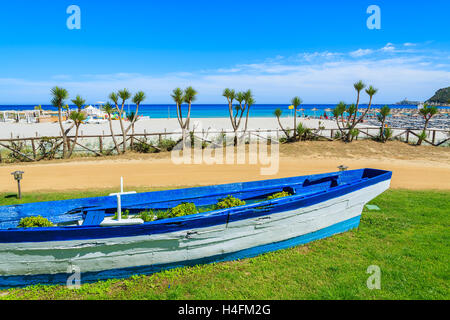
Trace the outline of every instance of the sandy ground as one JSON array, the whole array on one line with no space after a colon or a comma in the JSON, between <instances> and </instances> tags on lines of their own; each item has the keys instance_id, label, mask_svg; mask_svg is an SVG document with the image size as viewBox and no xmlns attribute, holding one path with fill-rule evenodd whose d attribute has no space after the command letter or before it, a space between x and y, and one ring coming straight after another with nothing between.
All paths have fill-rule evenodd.
<instances>
[{"instance_id":1,"label":"sandy ground","mask_svg":"<svg viewBox=\"0 0 450 320\"><path fill-rule=\"evenodd\" d=\"M47 136L58 136L60 133L60 128L58 123L39 123L35 124L17 123L0 123L0 139L7 139L18 136L22 138L24 137ZM177 119L151 119L147 120L140 120L136 123L135 128L136 133L143 133L145 129L146 133L157 132L178 132L180 129ZM191 129L196 127L196 131L207 130L211 131L232 130L229 118L193 118L191 121ZM264 118L249 118L248 128L255 130L259 129L272 130L278 129L279 127L276 116ZM89 135L110 134L110 130L108 122L101 124L85 124L80 127L80 134ZM297 121L302 122L310 128L317 128L319 120L324 128L336 128L336 121L298 118ZM293 118L286 117L281 119L283 126L293 128ZM119 121L113 121L113 128L115 135L121 132ZM66 124L65 127L71 126Z\"/></svg>"},{"instance_id":2,"label":"sandy ground","mask_svg":"<svg viewBox=\"0 0 450 320\"><path fill-rule=\"evenodd\" d=\"M346 144L339 142L303 142L281 146L279 173L271 176L262 176L260 169L268 166L259 164L231 165L208 165L204 164L176 165L171 161L169 153L153 154L132 154L101 159L81 159L43 162L36 164L6 165L0 166L0 192L15 192L17 186L10 173L19 169L26 172L22 184L24 192L39 191L60 191L64 190L118 188L120 177L123 176L128 190L132 187L152 187L193 186L248 181L337 171L336 167L343 163L351 169L370 167L393 171L392 188L399 188L417 190L431 189L442 190L450 190L450 148L416 147L397 142L382 144L370 141L357 141L351 144Z\"/></svg>"}]
</instances>

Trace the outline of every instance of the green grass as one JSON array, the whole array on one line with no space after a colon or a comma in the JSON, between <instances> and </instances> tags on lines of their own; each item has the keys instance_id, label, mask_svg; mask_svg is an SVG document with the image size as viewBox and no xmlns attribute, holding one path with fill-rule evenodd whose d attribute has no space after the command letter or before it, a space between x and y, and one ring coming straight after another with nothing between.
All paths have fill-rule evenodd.
<instances>
[{"instance_id":1,"label":"green grass","mask_svg":"<svg viewBox=\"0 0 450 320\"><path fill-rule=\"evenodd\" d=\"M359 229L301 246L262 255L252 259L174 269L147 276L135 276L125 280L112 280L82 285L81 289L71 290L61 286L38 286L0 291L0 299L450 299L449 227L450 192L390 190L370 203L380 207L381 211L365 211ZM371 264L381 267L381 290L369 290L365 284L369 275L365 272ZM60 196L65 198L69 194L50 195L26 195L24 200L49 200ZM7 204L13 200L1 197L0 204ZM83 197L96 193L83 193Z\"/></svg>"}]
</instances>

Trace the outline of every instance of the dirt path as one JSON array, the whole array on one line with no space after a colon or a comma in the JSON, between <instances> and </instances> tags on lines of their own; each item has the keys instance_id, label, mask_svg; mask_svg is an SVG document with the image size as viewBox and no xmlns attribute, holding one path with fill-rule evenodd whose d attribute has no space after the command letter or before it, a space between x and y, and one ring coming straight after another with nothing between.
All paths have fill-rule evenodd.
<instances>
[{"instance_id":1,"label":"dirt path","mask_svg":"<svg viewBox=\"0 0 450 320\"><path fill-rule=\"evenodd\" d=\"M337 171L336 167L342 163L353 169L369 167L389 170L393 170L392 188L450 190L450 163L446 162L391 159L353 159L346 157L308 158L281 157L279 173L272 176L260 176L260 165L175 165L168 159L115 160L85 161L55 163L0 166L0 192L15 192L16 184L10 173L15 170L25 170L24 178L22 185L24 192L39 191L57 191L83 189L97 189L118 187L120 176L124 177L126 186L142 187L147 186L157 187L176 186L204 185L266 179Z\"/></svg>"}]
</instances>

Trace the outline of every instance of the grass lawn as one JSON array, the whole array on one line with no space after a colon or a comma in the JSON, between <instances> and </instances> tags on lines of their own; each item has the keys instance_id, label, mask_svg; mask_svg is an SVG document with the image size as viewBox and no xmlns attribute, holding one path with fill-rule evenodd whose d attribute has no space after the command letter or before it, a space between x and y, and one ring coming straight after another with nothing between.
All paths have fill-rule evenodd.
<instances>
[{"instance_id":1,"label":"grass lawn","mask_svg":"<svg viewBox=\"0 0 450 320\"><path fill-rule=\"evenodd\" d=\"M79 290L70 290L63 286L38 286L0 291L0 299L450 299L450 233L450 192L390 190L370 203L380 207L382 211L369 211L365 209L359 229L301 246L262 255L251 259L170 270L147 276L137 276L124 280L111 280L83 285ZM100 195L99 191L78 193L24 195L22 202L39 201ZM381 267L381 290L368 290L366 283L368 277L367 268L372 265ZM17 200L0 193L0 205L15 204Z\"/></svg>"}]
</instances>

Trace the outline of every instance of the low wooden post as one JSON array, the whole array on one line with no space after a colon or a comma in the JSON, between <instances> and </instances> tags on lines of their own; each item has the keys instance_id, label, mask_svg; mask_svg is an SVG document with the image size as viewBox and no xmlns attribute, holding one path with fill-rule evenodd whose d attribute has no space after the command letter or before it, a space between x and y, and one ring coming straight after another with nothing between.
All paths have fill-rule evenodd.
<instances>
[{"instance_id":1,"label":"low wooden post","mask_svg":"<svg viewBox=\"0 0 450 320\"><path fill-rule=\"evenodd\" d=\"M160 146L162 142L162 134L158 134L158 139Z\"/></svg>"},{"instance_id":2,"label":"low wooden post","mask_svg":"<svg viewBox=\"0 0 450 320\"><path fill-rule=\"evenodd\" d=\"M435 143L436 130L433 130L432 141L433 146Z\"/></svg>"},{"instance_id":3,"label":"low wooden post","mask_svg":"<svg viewBox=\"0 0 450 320\"><path fill-rule=\"evenodd\" d=\"M102 136L99 136L99 149L100 153L103 153L103 141Z\"/></svg>"},{"instance_id":4,"label":"low wooden post","mask_svg":"<svg viewBox=\"0 0 450 320\"><path fill-rule=\"evenodd\" d=\"M34 139L31 139L32 148L33 154L34 159L36 160L37 156L36 151Z\"/></svg>"},{"instance_id":5,"label":"low wooden post","mask_svg":"<svg viewBox=\"0 0 450 320\"><path fill-rule=\"evenodd\" d=\"M409 144L409 128L406 132L406 143Z\"/></svg>"}]
</instances>

